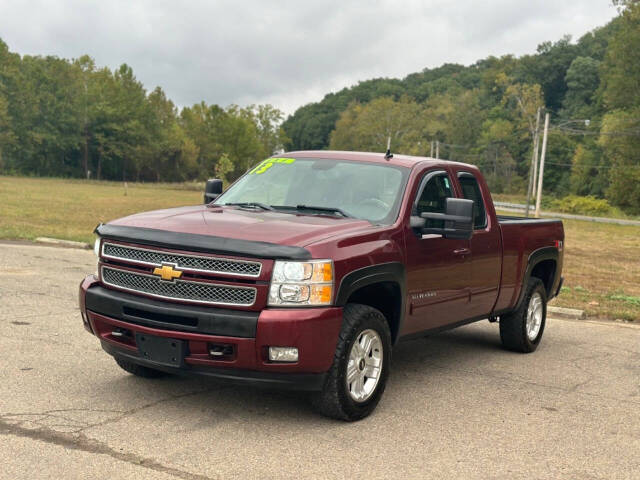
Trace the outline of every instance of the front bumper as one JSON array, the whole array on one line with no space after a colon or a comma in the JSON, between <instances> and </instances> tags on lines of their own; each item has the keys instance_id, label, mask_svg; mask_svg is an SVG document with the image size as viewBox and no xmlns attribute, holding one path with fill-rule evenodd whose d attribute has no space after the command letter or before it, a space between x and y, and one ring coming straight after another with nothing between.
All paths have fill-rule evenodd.
<instances>
[{"instance_id":1,"label":"front bumper","mask_svg":"<svg viewBox=\"0 0 640 480\"><path fill-rule=\"evenodd\" d=\"M309 390L321 390L325 375L331 366L342 321L342 308L265 309L258 313L235 310L193 306L159 301L106 289L99 284L94 276L89 276L81 283L79 302L86 328L100 339L104 350L111 355L136 363L172 373L202 375L242 383ZM135 338L137 333L182 340L187 344L183 365L178 367L156 364L140 356ZM268 360L268 346L293 346L298 348L299 357L296 363L275 363ZM211 356L210 349L223 344L229 354L219 357Z\"/></svg>"}]
</instances>

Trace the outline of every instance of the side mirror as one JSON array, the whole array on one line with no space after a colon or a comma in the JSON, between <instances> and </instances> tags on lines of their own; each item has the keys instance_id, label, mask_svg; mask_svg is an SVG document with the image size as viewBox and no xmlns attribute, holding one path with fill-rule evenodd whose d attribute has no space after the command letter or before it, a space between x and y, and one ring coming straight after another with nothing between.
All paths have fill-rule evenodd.
<instances>
[{"instance_id":1,"label":"side mirror","mask_svg":"<svg viewBox=\"0 0 640 480\"><path fill-rule=\"evenodd\" d=\"M204 197L204 203L207 204L214 200L222 193L223 189L223 181L219 179L209 179L206 183Z\"/></svg>"},{"instance_id":2,"label":"side mirror","mask_svg":"<svg viewBox=\"0 0 640 480\"><path fill-rule=\"evenodd\" d=\"M473 207L474 203L472 200L453 198L446 198L445 214L439 213L423 212L420 217L414 216L411 217L411 227L419 229L424 234L439 234L448 239L471 239L473 232ZM444 221L444 228L424 228L425 223L420 224L420 220L424 221L424 219L440 220Z\"/></svg>"}]
</instances>

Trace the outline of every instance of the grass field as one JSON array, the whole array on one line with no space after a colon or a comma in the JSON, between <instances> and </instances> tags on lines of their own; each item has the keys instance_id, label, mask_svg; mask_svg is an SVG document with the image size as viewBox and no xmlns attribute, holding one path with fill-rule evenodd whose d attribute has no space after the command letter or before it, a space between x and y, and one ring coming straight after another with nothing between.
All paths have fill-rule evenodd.
<instances>
[{"instance_id":1,"label":"grass field","mask_svg":"<svg viewBox=\"0 0 640 480\"><path fill-rule=\"evenodd\" d=\"M83 241L92 244L94 239L93 230L97 224L142 211L202 203L204 185L178 184L129 184L125 191L123 182L106 182L16 177L0 177L0 238L11 239L34 239L41 236Z\"/></svg>"},{"instance_id":2,"label":"grass field","mask_svg":"<svg viewBox=\"0 0 640 480\"><path fill-rule=\"evenodd\" d=\"M0 177L0 239L32 239L43 236L83 241L91 244L94 238L92 231L97 224L130 214L147 210L197 204L202 201L203 184L129 184L125 194L123 183L13 177ZM564 267L565 285L561 296L554 301L555 305L584 309L589 316L640 321L640 227L603 224L565 219L565 262Z\"/></svg>"}]
</instances>

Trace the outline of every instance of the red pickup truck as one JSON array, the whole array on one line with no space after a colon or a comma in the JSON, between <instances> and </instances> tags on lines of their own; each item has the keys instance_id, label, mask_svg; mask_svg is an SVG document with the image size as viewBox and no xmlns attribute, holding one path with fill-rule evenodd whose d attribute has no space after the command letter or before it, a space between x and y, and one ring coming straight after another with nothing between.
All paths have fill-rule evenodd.
<instances>
[{"instance_id":1,"label":"red pickup truck","mask_svg":"<svg viewBox=\"0 0 640 480\"><path fill-rule=\"evenodd\" d=\"M80 287L80 308L85 328L100 339L102 346L124 370L141 377L188 373L240 382L313 391L316 407L325 415L346 420L362 419L374 409L383 393L390 370L392 348L400 341L485 319L498 322L503 345L512 351L533 352L539 344L545 327L546 303L561 290L564 234L561 221L497 216L484 178L475 166L427 158L351 152L304 151L287 153L258 164L222 193L222 181L207 181L204 204L138 214L97 226L98 273L85 278Z\"/></svg>"}]
</instances>

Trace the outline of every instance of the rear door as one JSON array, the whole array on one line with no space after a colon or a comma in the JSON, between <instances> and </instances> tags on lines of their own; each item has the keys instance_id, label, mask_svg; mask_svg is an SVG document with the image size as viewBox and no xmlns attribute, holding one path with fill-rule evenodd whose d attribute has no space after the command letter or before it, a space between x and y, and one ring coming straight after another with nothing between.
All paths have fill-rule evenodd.
<instances>
[{"instance_id":1,"label":"rear door","mask_svg":"<svg viewBox=\"0 0 640 480\"><path fill-rule=\"evenodd\" d=\"M403 333L408 334L431 329L450 324L467 318L470 294L469 283L471 269L469 240L446 239L439 235L417 235L411 230L407 235L407 260L408 314L406 327ZM453 183L449 172L443 169L425 172L412 205L412 215L418 215L423 212L445 213L446 198L455 197ZM427 227L438 228L443 226L436 224L441 221L427 220Z\"/></svg>"},{"instance_id":2,"label":"rear door","mask_svg":"<svg viewBox=\"0 0 640 480\"><path fill-rule=\"evenodd\" d=\"M492 221L492 217L486 209L488 199L484 198L483 191L476 172L459 169L457 173L457 178L463 198L474 200L474 231L470 243L471 252L469 285L471 293L471 302L469 308L469 317L479 317L491 313L499 292L502 258L500 231L497 221ZM483 182L485 192L489 193Z\"/></svg>"}]
</instances>

